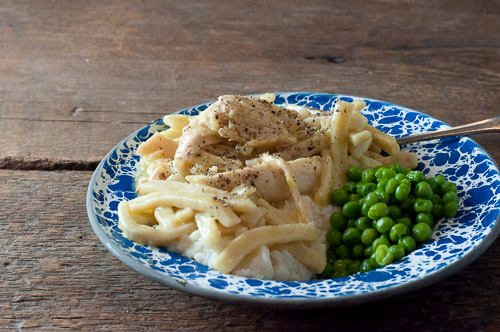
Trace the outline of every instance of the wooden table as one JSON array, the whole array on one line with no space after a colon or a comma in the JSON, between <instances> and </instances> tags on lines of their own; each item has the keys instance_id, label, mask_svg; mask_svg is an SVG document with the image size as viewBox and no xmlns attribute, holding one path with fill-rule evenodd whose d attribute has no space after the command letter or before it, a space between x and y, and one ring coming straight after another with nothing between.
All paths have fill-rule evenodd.
<instances>
[{"instance_id":1,"label":"wooden table","mask_svg":"<svg viewBox=\"0 0 500 332\"><path fill-rule=\"evenodd\" d=\"M307 1L204 1L19 1L13 0L0 3L0 192L4 199L0 206L0 328L14 329L195 330L209 331L342 330L455 330L498 331L500 327L500 241L496 241L482 256L465 269L429 287L408 294L361 306L309 311L272 310L225 303L199 298L169 289L138 274L123 265L103 247L91 229L85 209L85 194L92 171L105 154L126 135L164 114L211 100L222 94L246 94L271 91L310 91L351 94L375 98L417 109L456 126L498 115L500 99L500 3L496 1ZM500 163L499 135L485 134L475 139Z\"/></svg>"}]
</instances>

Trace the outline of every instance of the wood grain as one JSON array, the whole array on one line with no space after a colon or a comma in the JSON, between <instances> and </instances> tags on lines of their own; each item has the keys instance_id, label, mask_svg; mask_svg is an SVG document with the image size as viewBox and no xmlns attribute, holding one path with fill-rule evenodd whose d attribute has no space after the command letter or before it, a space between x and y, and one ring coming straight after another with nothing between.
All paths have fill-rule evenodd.
<instances>
[{"instance_id":1,"label":"wood grain","mask_svg":"<svg viewBox=\"0 0 500 332\"><path fill-rule=\"evenodd\" d=\"M492 331L500 325L500 305L496 288L500 283L500 243L496 242L478 259L465 269L446 279L418 291L382 301L354 307L314 310L277 310L224 303L196 297L172 290L148 279L127 268L109 253L94 235L87 218L84 199L91 172L0 171L1 194L5 197L0 214L0 247L3 254L0 258L0 327L11 329L56 329L60 328L118 330L168 330L233 331L248 330L265 331L298 330L306 331L332 329L349 330L395 330L403 328L413 330L447 330L460 326L461 330Z\"/></svg>"},{"instance_id":2,"label":"wood grain","mask_svg":"<svg viewBox=\"0 0 500 332\"><path fill-rule=\"evenodd\" d=\"M500 91L500 72L498 4L490 1L474 2L421 2L414 4L385 1L359 1L356 5L346 2L333 4L328 1L301 2L286 4L242 1L237 5L212 3L151 1L124 3L46 1L42 3L10 1L0 9L0 130L1 158L34 156L47 159L97 161L126 135L164 114L215 99L218 95L230 93L245 94L270 91L311 91L344 93L375 98L407 106L428 113L455 126L497 115ZM498 161L495 135L479 139Z\"/></svg>"}]
</instances>

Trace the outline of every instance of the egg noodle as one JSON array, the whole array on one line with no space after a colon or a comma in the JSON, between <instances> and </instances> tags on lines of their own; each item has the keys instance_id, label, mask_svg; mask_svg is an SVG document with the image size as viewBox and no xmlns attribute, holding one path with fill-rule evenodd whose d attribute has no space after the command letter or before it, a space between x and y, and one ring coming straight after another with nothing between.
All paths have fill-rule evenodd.
<instances>
[{"instance_id":1,"label":"egg noodle","mask_svg":"<svg viewBox=\"0 0 500 332\"><path fill-rule=\"evenodd\" d=\"M350 102L339 101L332 111L321 111L299 106L278 107L274 103L275 95L267 94L259 98L227 95L219 97L217 101L197 116L167 115L163 121L170 128L155 134L139 146L137 152L140 156L140 176L137 182L138 197L128 201L123 201L118 205L119 227L127 238L144 245L165 247L185 255L224 273L275 280L309 280L322 271L326 264L325 232L329 229L328 219L333 208L327 204L332 190L342 186L347 180L345 176L347 168L352 165L364 168L390 164L396 162L406 167L414 168L417 164L416 154L401 151L394 138L370 126L361 112L366 103L359 100Z\"/></svg>"}]
</instances>

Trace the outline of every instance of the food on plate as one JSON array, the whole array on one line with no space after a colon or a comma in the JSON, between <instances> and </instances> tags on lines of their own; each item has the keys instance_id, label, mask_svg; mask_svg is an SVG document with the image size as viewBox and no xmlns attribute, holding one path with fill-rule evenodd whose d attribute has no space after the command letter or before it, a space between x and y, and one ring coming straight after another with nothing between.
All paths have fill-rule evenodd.
<instances>
[{"instance_id":1,"label":"food on plate","mask_svg":"<svg viewBox=\"0 0 500 332\"><path fill-rule=\"evenodd\" d=\"M417 246L430 240L435 222L444 217L449 218L455 216L459 207L456 184L446 180L445 176L426 177L421 171L411 170L395 163L387 167L382 166L364 169L354 166L349 167L346 174L349 181L342 187L332 191L331 203L341 209L331 214L330 221L331 227L326 236L329 247L327 251L327 264L321 275L325 278L343 277L360 272L366 272L391 263L400 259L414 250Z\"/></svg>"},{"instance_id":2,"label":"food on plate","mask_svg":"<svg viewBox=\"0 0 500 332\"><path fill-rule=\"evenodd\" d=\"M140 156L140 175L137 184L138 198L121 202L118 208L119 226L126 237L140 244L164 247L192 258L224 273L256 278L280 280L309 280L322 273L327 265L327 246L326 235L330 227L330 217L335 208L329 202L333 190L344 187L348 180L346 174L351 164L364 169L397 163L407 168L415 168L418 162L415 154L401 151L394 138L370 126L360 111L366 105L361 99L350 102L338 101L331 111L322 111L299 106L284 105L280 107L274 104L274 95L266 94L259 98L229 95L223 96L196 117L178 114L164 116L164 123L170 128L155 134L139 146L137 152Z\"/></svg>"}]
</instances>

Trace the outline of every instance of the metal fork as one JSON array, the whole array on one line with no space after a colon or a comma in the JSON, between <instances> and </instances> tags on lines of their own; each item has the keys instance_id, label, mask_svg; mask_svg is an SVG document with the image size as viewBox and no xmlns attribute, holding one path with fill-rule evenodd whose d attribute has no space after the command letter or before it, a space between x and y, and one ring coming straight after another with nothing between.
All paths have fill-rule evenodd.
<instances>
[{"instance_id":1,"label":"metal fork","mask_svg":"<svg viewBox=\"0 0 500 332\"><path fill-rule=\"evenodd\" d=\"M500 116L476 122L455 127L431 132L422 133L410 136L402 137L396 140L399 145L402 145L415 142L430 140L440 138L455 136L460 136L477 134L482 133L496 132L500 131Z\"/></svg>"}]
</instances>

